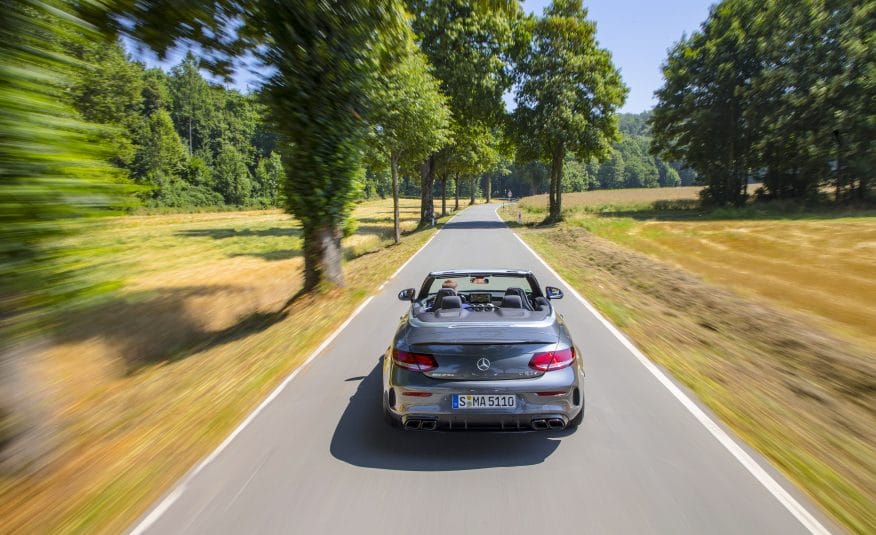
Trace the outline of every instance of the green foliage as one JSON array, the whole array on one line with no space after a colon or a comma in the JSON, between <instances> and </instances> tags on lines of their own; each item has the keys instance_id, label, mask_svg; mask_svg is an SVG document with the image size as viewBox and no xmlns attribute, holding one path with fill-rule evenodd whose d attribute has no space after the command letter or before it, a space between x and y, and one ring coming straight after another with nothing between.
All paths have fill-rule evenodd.
<instances>
[{"instance_id":1,"label":"green foliage","mask_svg":"<svg viewBox=\"0 0 876 535\"><path fill-rule=\"evenodd\" d=\"M434 69L435 76L440 82L441 91L447 96L456 122L464 127L472 122L492 126L504 121L503 93L511 87L513 80L513 56L521 38L518 23L522 16L518 3L510 0L464 2L460 0L409 0L409 9L414 14L413 27L420 41L420 45Z\"/></svg>"},{"instance_id":2,"label":"green foliage","mask_svg":"<svg viewBox=\"0 0 876 535\"><path fill-rule=\"evenodd\" d=\"M186 163L187 158L186 151L175 129L170 115L164 110L159 110L148 117L143 137L139 140L141 144L135 158L132 175L138 182L153 186L158 189L165 187L181 179Z\"/></svg>"},{"instance_id":3,"label":"green foliage","mask_svg":"<svg viewBox=\"0 0 876 535\"><path fill-rule=\"evenodd\" d=\"M253 186L243 155L230 143L224 143L215 159L213 179L216 191L221 194L227 204L238 205L243 205L251 195Z\"/></svg>"},{"instance_id":4,"label":"green foliage","mask_svg":"<svg viewBox=\"0 0 876 535\"><path fill-rule=\"evenodd\" d=\"M312 3L301 0L293 2L264 1L250 8L241 34L264 45L258 49L259 59L274 69L264 84L263 95L284 147L287 178L284 191L288 209L302 221L305 244L305 288L313 288L324 283L341 284L343 279L340 267L340 249L341 229L360 190L363 175L362 160L376 76L384 66L393 64L404 42L404 32L407 28L403 9L398 3L373 0L354 4Z\"/></svg>"},{"instance_id":5,"label":"green foliage","mask_svg":"<svg viewBox=\"0 0 876 535\"><path fill-rule=\"evenodd\" d=\"M492 171L499 159L496 153L502 142L502 127L506 117L502 95L511 88L513 80L513 58L521 42L520 24L522 13L517 2L509 0L464 2L459 0L410 0L408 4L414 16L413 28L440 84L453 116L452 137L455 142L430 157L421 170L421 225L429 224L433 214L433 182L436 175L445 182L452 176L464 175L470 177Z\"/></svg>"},{"instance_id":6,"label":"green foliage","mask_svg":"<svg viewBox=\"0 0 876 535\"><path fill-rule=\"evenodd\" d=\"M532 39L518 66L520 84L516 96L517 107L514 112L515 124L523 158L551 161L550 220L561 219L562 167L568 152L584 160L605 158L611 147L611 142L618 139L616 109L623 104L627 90L611 60L610 52L598 47L595 38L595 23L586 19L587 13L579 0L556 0L545 9L544 17L530 22Z\"/></svg>"},{"instance_id":7,"label":"green foliage","mask_svg":"<svg viewBox=\"0 0 876 535\"><path fill-rule=\"evenodd\" d=\"M434 78L430 74L427 60L414 43L412 34L408 33L400 58L381 73L372 95L374 111L371 116L375 126L373 136L377 149L389 164L393 186L395 243L400 243L400 233L398 199L399 164L411 165L422 160L448 143L450 134L450 112Z\"/></svg>"},{"instance_id":8,"label":"green foliage","mask_svg":"<svg viewBox=\"0 0 876 535\"><path fill-rule=\"evenodd\" d=\"M872 102L876 41L876 4L851 2L726 0L715 6L699 31L675 44L664 66L665 85L656 93L660 101L653 114L654 150L667 158L685 161L706 180L706 199L719 204L744 202L744 188L749 176L762 177L769 197L808 197L816 194L821 185L835 184L838 198L854 193L864 197L876 162L876 149L872 143L876 130L876 112Z\"/></svg>"},{"instance_id":9,"label":"green foliage","mask_svg":"<svg viewBox=\"0 0 876 535\"><path fill-rule=\"evenodd\" d=\"M600 168L598 174L598 180L602 189L614 189L623 187L626 175L624 158L619 151L613 150L610 156Z\"/></svg>"},{"instance_id":10,"label":"green foliage","mask_svg":"<svg viewBox=\"0 0 876 535\"><path fill-rule=\"evenodd\" d=\"M285 173L280 155L272 151L268 157L261 158L254 174L253 187L253 196L262 200L269 206L276 206L279 200L278 196L282 185L285 180Z\"/></svg>"},{"instance_id":11,"label":"green foliage","mask_svg":"<svg viewBox=\"0 0 876 535\"><path fill-rule=\"evenodd\" d=\"M379 152L383 154L386 163L413 165L443 147L449 140L450 112L435 80L431 75L427 60L411 39L401 59L392 65L380 75L372 97L374 111L371 118L374 123L373 140Z\"/></svg>"},{"instance_id":12,"label":"green foliage","mask_svg":"<svg viewBox=\"0 0 876 535\"><path fill-rule=\"evenodd\" d=\"M186 140L186 145L190 154L200 149L206 148L209 142L213 125L218 122L218 112L213 101L213 95L207 82L201 75L199 71L200 61L189 51L183 61L172 69L168 84L172 103L171 112L180 137Z\"/></svg>"},{"instance_id":13,"label":"green foliage","mask_svg":"<svg viewBox=\"0 0 876 535\"><path fill-rule=\"evenodd\" d=\"M0 355L32 326L34 318L47 319L51 310L47 306L73 294L96 290L67 252L60 248L55 238L70 231L74 220L105 213L117 200L119 176L105 161L114 154L105 132L76 113L68 89L84 76L83 65L67 52L66 45L100 39L74 15L66 4L22 1L5 4L0 23L0 207Z\"/></svg>"}]
</instances>

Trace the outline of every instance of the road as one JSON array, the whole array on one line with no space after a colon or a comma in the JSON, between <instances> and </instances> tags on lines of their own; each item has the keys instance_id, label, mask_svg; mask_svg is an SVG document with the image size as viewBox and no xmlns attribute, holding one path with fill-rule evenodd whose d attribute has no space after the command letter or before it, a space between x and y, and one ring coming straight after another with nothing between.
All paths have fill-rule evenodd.
<instances>
[{"instance_id":1,"label":"road","mask_svg":"<svg viewBox=\"0 0 876 535\"><path fill-rule=\"evenodd\" d=\"M776 534L817 532L823 525L835 530L801 494L749 449L723 443L668 387L595 315L569 292L557 305L582 351L586 367L586 416L575 433L452 433L402 432L385 426L379 410L379 361L406 306L395 297L400 289L419 286L427 272L440 269L493 267L533 269L542 284L567 288L495 217L495 206L481 206L462 211L384 287L347 325L330 344L240 430L216 456L184 480L132 528L137 533L410 533L425 534L554 533ZM732 453L733 448L750 454L767 475L766 485ZM791 506L782 503L775 492L791 494ZM803 513L790 512L802 503ZM807 513L818 520L806 524Z\"/></svg>"}]
</instances>

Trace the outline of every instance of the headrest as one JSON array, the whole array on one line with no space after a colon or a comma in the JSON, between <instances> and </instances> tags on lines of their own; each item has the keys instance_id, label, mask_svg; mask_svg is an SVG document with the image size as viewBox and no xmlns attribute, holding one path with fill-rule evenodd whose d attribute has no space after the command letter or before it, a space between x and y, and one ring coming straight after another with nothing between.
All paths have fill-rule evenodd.
<instances>
[{"instance_id":1,"label":"headrest","mask_svg":"<svg viewBox=\"0 0 876 535\"><path fill-rule=\"evenodd\" d=\"M519 309L522 308L522 302L521 298L517 295L504 295L501 305L501 308L515 308Z\"/></svg>"},{"instance_id":2,"label":"headrest","mask_svg":"<svg viewBox=\"0 0 876 535\"><path fill-rule=\"evenodd\" d=\"M534 300L535 305L537 306L536 310L542 310L546 307L550 306L548 301L546 298L539 296L541 297L536 297Z\"/></svg>"},{"instance_id":3,"label":"headrest","mask_svg":"<svg viewBox=\"0 0 876 535\"><path fill-rule=\"evenodd\" d=\"M453 295L449 296L445 296L442 298L440 306L441 310L452 309L461 309L461 301L460 297Z\"/></svg>"}]
</instances>

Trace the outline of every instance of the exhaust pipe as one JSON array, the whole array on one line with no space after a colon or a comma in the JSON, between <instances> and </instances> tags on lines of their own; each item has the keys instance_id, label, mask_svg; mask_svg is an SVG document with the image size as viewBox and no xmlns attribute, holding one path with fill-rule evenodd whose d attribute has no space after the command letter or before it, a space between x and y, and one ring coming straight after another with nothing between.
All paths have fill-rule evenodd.
<instances>
[{"instance_id":1,"label":"exhaust pipe","mask_svg":"<svg viewBox=\"0 0 876 535\"><path fill-rule=\"evenodd\" d=\"M548 429L548 424L546 420L542 419L534 419L531 424L533 429L536 430L543 430Z\"/></svg>"},{"instance_id":2,"label":"exhaust pipe","mask_svg":"<svg viewBox=\"0 0 876 535\"><path fill-rule=\"evenodd\" d=\"M404 428L406 430L414 430L433 431L437 429L437 420L427 420L416 418L410 418L405 421Z\"/></svg>"},{"instance_id":3,"label":"exhaust pipe","mask_svg":"<svg viewBox=\"0 0 876 535\"><path fill-rule=\"evenodd\" d=\"M562 419L558 418L552 418L548 420L548 424L551 429L564 429L566 425L564 421Z\"/></svg>"},{"instance_id":4,"label":"exhaust pipe","mask_svg":"<svg viewBox=\"0 0 876 535\"><path fill-rule=\"evenodd\" d=\"M424 420L421 425L421 429L425 431L434 431L437 427L437 421L433 420Z\"/></svg>"}]
</instances>

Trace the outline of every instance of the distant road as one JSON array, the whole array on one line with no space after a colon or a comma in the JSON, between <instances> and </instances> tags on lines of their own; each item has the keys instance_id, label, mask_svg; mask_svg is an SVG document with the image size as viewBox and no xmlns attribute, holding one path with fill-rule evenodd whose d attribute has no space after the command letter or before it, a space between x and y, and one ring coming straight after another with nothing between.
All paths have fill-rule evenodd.
<instances>
[{"instance_id":1,"label":"distant road","mask_svg":"<svg viewBox=\"0 0 876 535\"><path fill-rule=\"evenodd\" d=\"M211 461L181 483L131 530L150 533L283 533L468 534L551 533L777 534L818 532L825 526L839 533L796 489L736 439L720 442L721 427L706 428L711 422L679 392L673 396L671 382L663 381L529 251L495 215L495 205L479 205L459 214L353 318L327 348L277 395ZM533 269L542 284L566 289L566 299L556 302L582 352L586 367L586 415L577 432L508 434L403 432L385 426L379 408L379 362L407 305L395 297L400 289L419 286L427 272L440 269L491 267Z\"/></svg>"}]
</instances>

